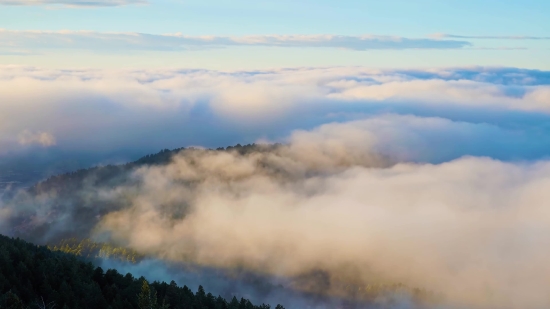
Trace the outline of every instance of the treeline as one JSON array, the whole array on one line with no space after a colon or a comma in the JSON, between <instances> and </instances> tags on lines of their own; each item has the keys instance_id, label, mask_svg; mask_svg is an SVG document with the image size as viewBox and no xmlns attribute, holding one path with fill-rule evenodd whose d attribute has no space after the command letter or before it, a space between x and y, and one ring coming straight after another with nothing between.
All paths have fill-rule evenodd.
<instances>
[{"instance_id":1,"label":"treeline","mask_svg":"<svg viewBox=\"0 0 550 309\"><path fill-rule=\"evenodd\" d=\"M139 168L147 166L163 165L169 163L175 155L184 155L191 154L205 150L190 148L178 148L171 150L165 149L155 154L147 155L135 161L119 165L110 165L93 167L51 177L38 183L26 190L26 194L15 194L12 198L5 201L6 207L18 208L18 204L26 204L33 203L33 207L28 207L18 215L14 215L8 219L10 235L14 235L39 244L56 243L63 239L72 237L85 238L89 237L91 231L103 216L111 212L121 210L128 206L124 199L101 199L102 193L118 187L131 187L140 185L140 180L131 174ZM231 146L226 148L211 149L207 151L222 151L235 152L242 155L257 151L270 151L279 145L266 146L262 145L251 144ZM41 207L48 207L43 213L47 213L48 219L40 222L31 222L30 218L34 216L33 212L39 212ZM70 224L56 225L61 214L72 214Z\"/></svg>"},{"instance_id":2,"label":"treeline","mask_svg":"<svg viewBox=\"0 0 550 309\"><path fill-rule=\"evenodd\" d=\"M164 149L154 154L146 155L133 162L117 165L96 166L86 169L82 169L71 172L53 176L33 186L29 189L30 193L37 194L43 192L50 192L53 190L57 192L69 192L76 189L80 189L85 185L93 187L99 185L108 186L125 178L126 173L133 170L137 167L151 165L160 165L167 164L171 161L173 156L188 151L194 151L198 149L192 148L188 148ZM242 155L256 151L268 151L280 146L280 144L264 145L251 144L243 145L238 144L233 146L215 148L216 151L234 151ZM82 182L86 180L85 184Z\"/></svg>"},{"instance_id":3,"label":"treeline","mask_svg":"<svg viewBox=\"0 0 550 309\"><path fill-rule=\"evenodd\" d=\"M128 248L116 246L108 243L98 243L88 239L79 240L75 238L61 240L58 244L50 245L46 246L53 251L60 251L66 253L75 255L87 259L85 260L104 259L112 259L127 262L136 263L143 259L143 256L134 250Z\"/></svg>"},{"instance_id":4,"label":"treeline","mask_svg":"<svg viewBox=\"0 0 550 309\"><path fill-rule=\"evenodd\" d=\"M173 281L169 283L159 282L147 283L144 277L136 278L129 273L124 275L113 269L105 271L89 262L84 262L74 255L58 251L52 251L43 246L37 246L19 239L13 239L0 235L0 309L19 309L37 307L41 308L80 309L146 309L160 308L187 309L269 309L269 305L254 306L249 300L233 298L229 301L208 293L201 287L195 293L186 286L180 287ZM284 309L280 304L275 309Z\"/></svg>"}]
</instances>

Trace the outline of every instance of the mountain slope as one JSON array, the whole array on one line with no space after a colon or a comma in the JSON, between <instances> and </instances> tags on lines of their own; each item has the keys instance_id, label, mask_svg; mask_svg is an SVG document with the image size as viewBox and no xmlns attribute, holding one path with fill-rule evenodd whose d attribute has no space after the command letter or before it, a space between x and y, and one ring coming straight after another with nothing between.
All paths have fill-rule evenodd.
<instances>
[{"instance_id":1,"label":"mountain slope","mask_svg":"<svg viewBox=\"0 0 550 309\"><path fill-rule=\"evenodd\" d=\"M170 163L173 157L177 155L190 155L204 150L192 148L179 148L171 150L165 149L155 154L147 155L133 162L117 165L97 166L51 177L34 185L27 190L20 191L11 198L5 201L2 208L10 210L10 218L0 226L0 233L23 238L40 244L57 243L62 240L75 237L81 239L88 238L92 229L105 214L122 209L128 206L123 200L110 200L102 198L102 192L108 191L121 186L136 184L136 180L132 175L139 168L156 165L164 165ZM269 151L278 145L266 146L260 146L253 144L243 146L239 145L209 151L233 152L243 155L249 152Z\"/></svg>"},{"instance_id":2,"label":"mountain slope","mask_svg":"<svg viewBox=\"0 0 550 309\"><path fill-rule=\"evenodd\" d=\"M69 254L51 251L45 247L37 246L19 239L13 239L0 235L0 308L15 308L40 304L49 304L58 308L95 308L99 309L110 308L118 308L122 309L141 308L138 304L138 296L141 292L145 278L135 278L130 274L122 275L112 268L106 271L89 263L84 262ZM205 309L266 309L271 307L267 305L254 306L250 301L244 299L238 301L235 297L229 302L220 297L214 297L211 293L206 293L202 287L195 293L185 286L180 288L174 281L170 283L162 282L155 282L151 284L151 294L152 304L160 304L164 301L168 308Z\"/></svg>"}]
</instances>

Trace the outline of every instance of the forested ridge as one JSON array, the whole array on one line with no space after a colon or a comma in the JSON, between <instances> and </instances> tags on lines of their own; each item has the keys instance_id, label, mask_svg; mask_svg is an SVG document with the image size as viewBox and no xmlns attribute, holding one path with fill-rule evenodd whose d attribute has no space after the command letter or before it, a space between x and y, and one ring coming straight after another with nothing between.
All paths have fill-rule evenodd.
<instances>
[{"instance_id":1,"label":"forested ridge","mask_svg":"<svg viewBox=\"0 0 550 309\"><path fill-rule=\"evenodd\" d=\"M204 150L193 148L178 148L172 150L164 149L155 154L149 154L135 161L118 165L112 165L98 166L53 176L40 182L29 188L22 194L12 193L14 194L5 200L6 207L12 207L16 210L4 230L4 234L23 238L41 245L57 243L64 239L69 239L75 237L82 239L88 238L91 230L102 216L108 213L122 209L127 206L124 201L102 199L100 193L118 187L136 185L137 179L132 176L139 168L169 164L175 155L192 155ZM239 144L223 148L211 149L207 151L234 152L243 155L252 152L269 151L279 146L278 144L270 145L263 145L249 144L243 146ZM31 219L36 215L31 212L38 208L47 218L39 222ZM72 214L72 220L64 224L59 224L59 215ZM26 213L17 205L32 203L33 207L26 208L31 211ZM58 225L52 228L53 223Z\"/></svg>"},{"instance_id":2,"label":"forested ridge","mask_svg":"<svg viewBox=\"0 0 550 309\"><path fill-rule=\"evenodd\" d=\"M143 256L134 250L128 248L122 247L107 243L100 243L87 239L79 240L73 237L69 239L64 239L56 244L50 244L46 247L53 251L59 251L75 255L87 259L85 260L104 259L112 259L125 262L136 263L144 258Z\"/></svg>"},{"instance_id":3,"label":"forested ridge","mask_svg":"<svg viewBox=\"0 0 550 309\"><path fill-rule=\"evenodd\" d=\"M55 191L58 193L66 193L78 189L82 189L83 185L92 186L108 186L118 182L122 179L126 179L127 173L132 171L141 166L166 164L170 162L173 156L188 151L193 151L197 149L193 148L177 148L172 150L164 149L154 154L149 154L142 157L135 161L117 165L94 166L86 169L82 169L50 177L47 179L38 183L30 188L29 191L34 194ZM235 151L242 155L254 151L268 151L281 144L265 145L260 146L255 144L242 145L238 144L234 146L220 147L214 150L219 151Z\"/></svg>"},{"instance_id":4,"label":"forested ridge","mask_svg":"<svg viewBox=\"0 0 550 309\"><path fill-rule=\"evenodd\" d=\"M0 270L0 296L4 299L19 297L26 306L32 306L38 301L53 302L59 308L139 308L137 296L143 286L144 278L137 279L128 274L124 276L113 270L104 272L93 267L102 259L127 263L138 263L145 257L130 248L125 248L115 243L98 243L91 240L93 230L104 216L115 211L126 209L131 203L124 198L106 198L114 187L131 187L138 192L140 188L139 168L169 164L176 155L178 160L185 158L191 166L202 156L228 152L237 157L270 153L285 149L278 145L250 145L206 150L187 148L161 151L155 154L145 156L136 161L121 165L99 166L51 177L20 194L6 204L12 210L10 220L5 220L4 235L17 236L46 247L25 247L32 258L22 258L28 255L15 253L20 249L10 251L12 256L4 260L11 264L12 273ZM331 276L322 269L312 269L291 278L284 286L275 285L264 277L240 273L236 278L224 277L230 283L231 289L209 286L223 297L203 296L204 292L199 291L194 293L185 287L181 288L170 284L154 282L150 285L151 294L155 300L150 304L166 304L170 308L226 308L230 309L269 308L253 306L249 301L233 299L228 303L223 298L230 299L235 293L234 284L242 283L260 294L245 294L261 301L276 302L288 295L296 295L312 301L337 301L349 304L341 308L356 308L354 304L373 303L382 296L401 292L406 294L415 302L433 301L434 297L431 293L399 283L385 282L373 278L366 282L348 281L346 277ZM176 207L179 211L166 214L182 217L186 215L186 204L182 202L175 205L166 204L168 210ZM261 168L279 177L288 177L273 166L260 161ZM95 301L86 302L88 295L102 296L99 306ZM49 259L49 262L31 262L35 257ZM31 273L30 282L17 274ZM179 183L186 188L193 188L193 182ZM69 273L49 272L53 269L61 269ZM193 284L209 284L201 278ZM162 280L179 279L171 275ZM267 298L273 292L278 298ZM21 240L13 240L17 245Z\"/></svg>"},{"instance_id":5,"label":"forested ridge","mask_svg":"<svg viewBox=\"0 0 550 309\"><path fill-rule=\"evenodd\" d=\"M157 309L171 308L178 309L267 309L271 306L263 304L255 307L248 299L234 297L228 301L219 296L208 293L201 287L195 293L186 286L180 287L174 282L156 282L148 283L144 277L136 278L130 273L123 275L114 269L104 270L80 259L76 255L58 251L53 251L44 246L38 246L19 239L15 239L0 235L0 309L45 308L84 308ZM284 309L281 305L277 305L276 309Z\"/></svg>"}]
</instances>

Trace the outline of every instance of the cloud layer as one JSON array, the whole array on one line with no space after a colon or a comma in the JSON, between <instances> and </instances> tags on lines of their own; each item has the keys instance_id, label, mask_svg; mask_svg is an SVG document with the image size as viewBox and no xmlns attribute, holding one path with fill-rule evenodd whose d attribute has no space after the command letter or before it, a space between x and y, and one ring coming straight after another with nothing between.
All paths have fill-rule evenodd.
<instances>
[{"instance_id":1,"label":"cloud layer","mask_svg":"<svg viewBox=\"0 0 550 309\"><path fill-rule=\"evenodd\" d=\"M304 47L317 48L340 48L354 50L386 50L421 49L458 49L472 45L465 41L422 38L406 38L402 37L369 35L359 36L329 35L265 35L234 37L212 36L189 36L178 33L161 35L140 33L118 33L83 31L24 31L0 30L0 49L27 49L39 51L46 49L73 49L96 50L134 50L177 51L193 49L228 47L235 46Z\"/></svg>"},{"instance_id":2,"label":"cloud layer","mask_svg":"<svg viewBox=\"0 0 550 309\"><path fill-rule=\"evenodd\" d=\"M323 287L296 287L334 295L350 296L344 287L354 284L361 292L370 284L398 282L444 294L446 302L458 307L477 308L542 308L550 304L546 289L550 281L545 261L550 257L548 231L550 215L544 201L548 199L550 164L546 162L526 164L509 164L485 158L466 158L437 165L401 163L388 168L373 168L381 163L370 154L362 136L352 128L343 127L353 144L315 132L305 140L294 136L290 147L277 154L252 154L245 157L223 153L207 153L178 157L169 166L140 169L135 176L143 183L137 187L122 187L104 194L114 199L123 198L131 205L130 209L113 212L103 217L99 231L108 231L114 239L142 252L167 259L225 268L238 267L281 276L298 277L316 271L326 272L330 283ZM190 212L181 218L177 215L183 208ZM386 146L394 141L381 141Z\"/></svg>"},{"instance_id":3,"label":"cloud layer","mask_svg":"<svg viewBox=\"0 0 550 309\"><path fill-rule=\"evenodd\" d=\"M445 143L445 137L435 137L446 128L461 128L449 133L460 139L462 148L458 147L444 159L449 159L465 148L462 154L491 155L501 158L535 158L547 155L548 123L550 108L550 73L539 71L482 68L423 70L371 70L363 68L308 68L265 71L244 71L228 72L197 70L106 71L96 70L47 70L25 67L6 66L0 73L0 128L0 150L2 154L27 149L32 141L47 141L42 145L57 145L49 148L92 153L106 153L122 148L142 154L164 148L173 148L188 145L218 146L255 141L259 139L279 140L294 129L308 129L327 123L355 120L389 113L441 118L438 129L428 135ZM43 138L27 138L44 132Z\"/></svg>"},{"instance_id":4,"label":"cloud layer","mask_svg":"<svg viewBox=\"0 0 550 309\"><path fill-rule=\"evenodd\" d=\"M505 162L485 157L465 157L436 164L418 163L451 152L460 153L481 148L482 143L491 143L491 130L484 126L426 117L386 115L362 120L328 124L309 130L296 130L284 139L288 144L274 148L260 148L242 155L235 152L200 150L189 150L176 157L168 165L144 167L133 172L126 181L104 187L87 186L80 192L86 203L73 204L50 193L33 197L25 194L0 208L1 232L10 232L11 218L26 218L23 225L44 224L48 231L41 230L43 236L54 237L56 233L71 232L85 238L90 231L82 228L98 221L93 231L99 239L118 242L153 257L223 269L241 269L289 279L294 289L347 298L368 299L372 287L402 283L411 288L420 288L442 296L435 304L461 308L537 309L550 305L546 288L550 283L547 261L550 256L550 215L546 202L549 198L550 163L547 159L528 162ZM512 134L501 138L506 145ZM93 175L83 183L94 183Z\"/></svg>"},{"instance_id":5,"label":"cloud layer","mask_svg":"<svg viewBox=\"0 0 550 309\"><path fill-rule=\"evenodd\" d=\"M55 70L9 66L0 71L0 153L4 158L26 151L55 151L94 154L96 158L115 149L152 152L148 149L195 145L215 146L258 141L278 141L286 144L275 148L261 148L244 155L226 151L189 150L164 166L143 167L109 188L90 187L91 178L80 195L82 203L56 200L55 194L40 196L18 195L13 204L0 205L1 232L11 232L13 218L29 218L23 224L45 224L49 230L43 237L66 232L89 233L90 224L97 238L115 241L156 257L228 269L239 268L291 279L294 289L353 298L368 294L369 285L399 283L440 293L452 308L487 308L534 309L548 307L550 229L548 206L550 130L550 72L504 68L460 68L413 70L373 70L362 68L301 68L259 71L155 70L139 71Z\"/></svg>"}]
</instances>

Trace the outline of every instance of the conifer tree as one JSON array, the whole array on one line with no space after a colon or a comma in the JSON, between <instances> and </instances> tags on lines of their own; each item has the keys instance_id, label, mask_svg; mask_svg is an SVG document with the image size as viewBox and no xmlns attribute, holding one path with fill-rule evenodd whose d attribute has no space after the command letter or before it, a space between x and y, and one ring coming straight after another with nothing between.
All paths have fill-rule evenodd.
<instances>
[{"instance_id":1,"label":"conifer tree","mask_svg":"<svg viewBox=\"0 0 550 309\"><path fill-rule=\"evenodd\" d=\"M138 305L140 309L152 309L151 292L149 285L147 281L148 280L143 279L143 282L140 294L138 296Z\"/></svg>"},{"instance_id":2,"label":"conifer tree","mask_svg":"<svg viewBox=\"0 0 550 309\"><path fill-rule=\"evenodd\" d=\"M6 299L6 308L9 309L24 309L24 307L23 303L16 294L15 294L10 291L5 295Z\"/></svg>"}]
</instances>

